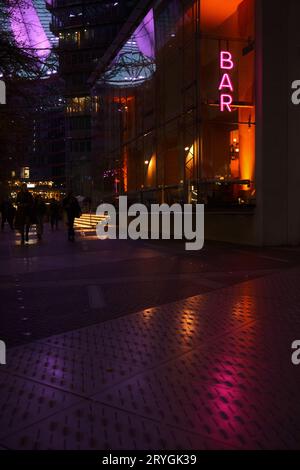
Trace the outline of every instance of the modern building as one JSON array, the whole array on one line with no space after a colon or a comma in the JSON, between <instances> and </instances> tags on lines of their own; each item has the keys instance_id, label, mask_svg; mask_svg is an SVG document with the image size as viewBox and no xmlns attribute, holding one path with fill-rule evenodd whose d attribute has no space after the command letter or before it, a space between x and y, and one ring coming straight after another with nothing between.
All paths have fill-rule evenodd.
<instances>
[{"instance_id":1,"label":"modern building","mask_svg":"<svg viewBox=\"0 0 300 470\"><path fill-rule=\"evenodd\" d=\"M64 89L64 84L57 74L52 74L45 79L28 82L29 92L34 98L30 111L32 126L32 137L29 149L28 158L28 165L30 169L30 177L32 181L40 181L47 180L53 181L54 187L59 188L65 188L66 180L66 147L65 124L65 102L63 97Z\"/></svg>"},{"instance_id":2,"label":"modern building","mask_svg":"<svg viewBox=\"0 0 300 470\"><path fill-rule=\"evenodd\" d=\"M63 83L55 73L40 79L20 79L15 83L10 84L8 91L8 98L2 118L0 135L3 151L1 157L0 166L5 180L18 180L23 179L32 181L53 181L54 187L65 188L65 106L63 97Z\"/></svg>"},{"instance_id":3,"label":"modern building","mask_svg":"<svg viewBox=\"0 0 300 470\"><path fill-rule=\"evenodd\" d=\"M68 185L74 189L76 193L86 196L90 196L93 185L91 157L91 117L93 104L91 99L88 79L99 61L112 43L122 26L126 21L129 14L136 5L137 0L128 0L120 2L108 0L103 1L57 0L47 1L47 7L52 15L51 31L58 37L59 73L65 82L66 112L67 165Z\"/></svg>"},{"instance_id":4,"label":"modern building","mask_svg":"<svg viewBox=\"0 0 300 470\"><path fill-rule=\"evenodd\" d=\"M29 173L30 177L39 180L51 179L60 186L65 183L65 145L64 104L62 96L63 84L57 75L57 61L53 50L57 44L57 39L50 30L51 15L48 11L44 0L25 0L14 4L5 28L11 31L20 48L24 48L31 56L37 59L25 70L21 70L18 80L8 85L8 103L5 111L8 116L12 116L10 125L12 130L7 138L7 146L6 157L9 161L9 172L8 177L21 178L24 173ZM12 138L17 131L16 138Z\"/></svg>"},{"instance_id":5,"label":"modern building","mask_svg":"<svg viewBox=\"0 0 300 470\"><path fill-rule=\"evenodd\" d=\"M127 171L126 156L124 152L124 142L130 138L129 132L129 125L131 100L128 90L134 91L145 89L146 82L150 84L155 71L155 52L153 20L153 10L143 6L142 12L145 16L140 20L141 10L134 10L120 35L127 38L126 42L121 41L121 46L116 55L104 72L99 74L97 69L91 78L93 107L92 120L92 139L93 189L94 199L113 198L117 194L123 191L127 191ZM147 98L151 107L152 96L150 92ZM105 55L110 56L110 49ZM105 56L102 62L105 63Z\"/></svg>"},{"instance_id":6,"label":"modern building","mask_svg":"<svg viewBox=\"0 0 300 470\"><path fill-rule=\"evenodd\" d=\"M206 238L258 245L300 244L299 186L300 181L299 135L300 123L299 92L300 76L299 45L300 31L297 22L300 12L300 3L296 0L226 0L160 0L153 2L141 0L135 11L136 15L125 25L90 79L94 98L106 103L108 120L99 106L98 122L109 122L109 134L114 135L111 125L115 121L115 135L119 135L118 146L111 142L104 142L103 153L98 155L99 162L104 160L111 175L118 174L119 186L111 185L110 192L126 193L134 200L166 202L202 202L206 204L205 228ZM115 73L121 50L134 37L135 41L147 38L154 46L154 53L145 54L154 65L154 70L139 80L125 79L124 73ZM148 25L153 34L133 34L151 10ZM141 65L132 55L131 67L137 70ZM111 118L118 113L122 116L119 120ZM116 79L108 80L112 73ZM294 104L290 100L294 91ZM127 59L126 68L131 69Z\"/></svg>"},{"instance_id":7,"label":"modern building","mask_svg":"<svg viewBox=\"0 0 300 470\"><path fill-rule=\"evenodd\" d=\"M4 180L17 180L29 178L36 181L52 180L55 186L61 187L65 185L65 131L63 85L56 72L57 62L53 51L57 43L57 39L50 31L50 15L43 0L25 0L13 5L11 14L3 26L5 30L11 31L20 48L24 48L35 60L31 61L29 66L24 69L20 66L19 76L12 79L7 76L7 103L1 117L1 141L3 151L1 157L1 175ZM9 125L9 132L5 132L6 121Z\"/></svg>"}]
</instances>

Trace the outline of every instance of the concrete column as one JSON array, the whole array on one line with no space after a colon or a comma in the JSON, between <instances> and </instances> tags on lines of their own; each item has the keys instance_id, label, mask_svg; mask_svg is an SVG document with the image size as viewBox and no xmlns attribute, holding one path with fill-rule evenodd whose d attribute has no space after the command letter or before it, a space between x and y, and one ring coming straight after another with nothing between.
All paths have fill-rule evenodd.
<instances>
[{"instance_id":1,"label":"concrete column","mask_svg":"<svg viewBox=\"0 0 300 470\"><path fill-rule=\"evenodd\" d=\"M300 243L300 105L295 106L291 101L291 93L292 95L291 85L294 80L300 80L300 27L299 23L300 15L300 4L299 0L293 0L288 3L290 3L288 13L288 48L287 52L288 60L287 80L288 100L288 140L287 144L288 154L287 167L288 201L288 211L287 215L288 233L288 244L293 245Z\"/></svg>"},{"instance_id":2,"label":"concrete column","mask_svg":"<svg viewBox=\"0 0 300 470\"><path fill-rule=\"evenodd\" d=\"M274 245L287 244L288 238L287 211L288 207L287 200L288 187L287 170L288 150L287 146L288 140L288 100L287 79L288 59L287 54L288 32L288 5L291 1L273 0L257 0L256 45L256 103L257 109L256 120L257 128L256 151L257 214L257 242L262 245Z\"/></svg>"},{"instance_id":3,"label":"concrete column","mask_svg":"<svg viewBox=\"0 0 300 470\"><path fill-rule=\"evenodd\" d=\"M257 230L257 243L263 245L279 245L296 244L300 242L300 106L294 106L291 102L291 84L293 80L300 79L300 28L298 23L300 16L300 0L257 0L256 62L257 84L256 90L257 112L256 168L257 198L256 224Z\"/></svg>"}]
</instances>

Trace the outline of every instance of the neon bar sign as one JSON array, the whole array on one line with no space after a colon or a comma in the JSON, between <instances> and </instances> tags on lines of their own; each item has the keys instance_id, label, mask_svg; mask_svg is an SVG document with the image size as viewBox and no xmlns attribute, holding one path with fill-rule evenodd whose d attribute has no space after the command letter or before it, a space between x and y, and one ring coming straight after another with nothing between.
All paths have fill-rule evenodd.
<instances>
[{"instance_id":1,"label":"neon bar sign","mask_svg":"<svg viewBox=\"0 0 300 470\"><path fill-rule=\"evenodd\" d=\"M233 70L234 66L233 58L231 53L227 51L220 51L220 68L223 72L223 73L219 87L219 91L221 92L220 97L220 108L221 112L227 111L232 112L231 106L233 101L232 94L234 90L230 76L228 71Z\"/></svg>"}]
</instances>

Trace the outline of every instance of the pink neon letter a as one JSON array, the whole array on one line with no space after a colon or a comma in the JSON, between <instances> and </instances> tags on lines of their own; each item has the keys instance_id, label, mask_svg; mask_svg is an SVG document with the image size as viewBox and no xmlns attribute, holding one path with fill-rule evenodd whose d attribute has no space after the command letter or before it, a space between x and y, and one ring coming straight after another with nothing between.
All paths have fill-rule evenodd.
<instances>
[{"instance_id":1,"label":"pink neon letter a","mask_svg":"<svg viewBox=\"0 0 300 470\"><path fill-rule=\"evenodd\" d=\"M225 88L229 88L233 93L233 88L229 75L226 73L225 73L222 78L219 88L219 90L221 90Z\"/></svg>"},{"instance_id":2,"label":"pink neon letter a","mask_svg":"<svg viewBox=\"0 0 300 470\"><path fill-rule=\"evenodd\" d=\"M231 70L234 66L231 53L227 51L222 51L220 55L220 65L221 69Z\"/></svg>"}]
</instances>

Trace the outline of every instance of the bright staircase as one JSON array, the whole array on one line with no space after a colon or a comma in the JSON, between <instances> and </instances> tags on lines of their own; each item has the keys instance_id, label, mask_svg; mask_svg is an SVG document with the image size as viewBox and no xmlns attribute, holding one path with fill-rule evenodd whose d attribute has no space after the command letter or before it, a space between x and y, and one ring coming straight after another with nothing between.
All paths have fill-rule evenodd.
<instances>
[{"instance_id":1,"label":"bright staircase","mask_svg":"<svg viewBox=\"0 0 300 470\"><path fill-rule=\"evenodd\" d=\"M83 213L80 218L76 218L74 223L74 227L78 229L89 230L95 230L97 225L101 220L105 220L107 218L104 216L99 216L93 213Z\"/></svg>"}]
</instances>

